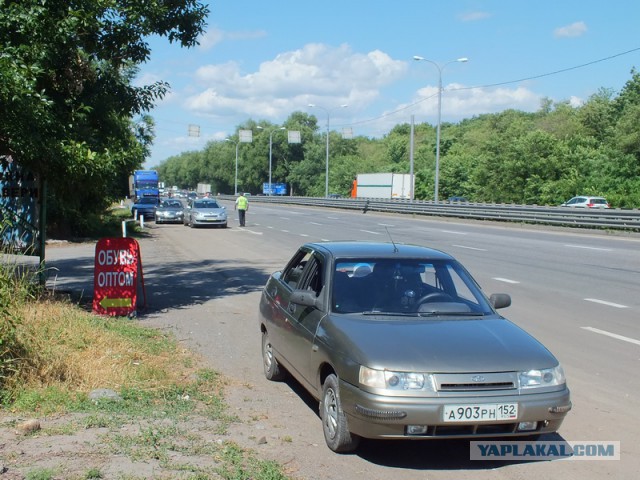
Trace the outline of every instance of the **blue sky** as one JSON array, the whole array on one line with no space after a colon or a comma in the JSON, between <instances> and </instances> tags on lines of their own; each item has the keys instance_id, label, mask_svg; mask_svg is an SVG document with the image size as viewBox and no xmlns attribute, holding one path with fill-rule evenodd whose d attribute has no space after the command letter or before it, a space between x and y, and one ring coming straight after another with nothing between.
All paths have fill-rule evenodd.
<instances>
[{"instance_id":1,"label":"blue sky","mask_svg":"<svg viewBox=\"0 0 640 480\"><path fill-rule=\"evenodd\" d=\"M302 111L316 115L323 130L329 113L331 129L339 132L350 128L353 134L380 138L399 123L437 123L438 68L431 63L414 61L415 54L438 64L442 72L442 121L455 121L511 108L536 112L543 97L579 105L602 87L618 92L631 77L631 68L640 68L640 37L637 25L640 14L639 0L530 0L325 0L321 2L295 1L225 0L211 3L207 31L196 48L184 50L161 39L152 41L152 58L141 70L136 83L144 84L159 80L170 82L171 92L151 113L157 124L157 137L147 167L156 166L171 155L203 148L208 141L225 139L248 119L282 124L292 112ZM200 126L200 137L188 136L189 125ZM463 56L469 59L464 63L454 62Z\"/></svg>"}]
</instances>

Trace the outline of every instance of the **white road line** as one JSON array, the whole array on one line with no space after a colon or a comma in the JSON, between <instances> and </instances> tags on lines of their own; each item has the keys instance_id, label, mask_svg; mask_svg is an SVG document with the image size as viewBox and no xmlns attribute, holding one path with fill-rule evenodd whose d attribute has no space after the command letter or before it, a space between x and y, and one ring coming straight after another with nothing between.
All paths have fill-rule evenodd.
<instances>
[{"instance_id":1,"label":"white road line","mask_svg":"<svg viewBox=\"0 0 640 480\"><path fill-rule=\"evenodd\" d=\"M329 239L323 238L319 239L324 242L332 241Z\"/></svg>"},{"instance_id":2,"label":"white road line","mask_svg":"<svg viewBox=\"0 0 640 480\"><path fill-rule=\"evenodd\" d=\"M488 251L485 249L478 248L474 247L466 246L454 244L451 246L459 248L472 250L479 251Z\"/></svg>"},{"instance_id":3,"label":"white road line","mask_svg":"<svg viewBox=\"0 0 640 480\"><path fill-rule=\"evenodd\" d=\"M494 280L506 283L513 284L518 284L521 282L513 280L505 278L499 277L493 277Z\"/></svg>"},{"instance_id":4,"label":"white road line","mask_svg":"<svg viewBox=\"0 0 640 480\"><path fill-rule=\"evenodd\" d=\"M460 235L465 235L469 234L467 232L453 231L445 230L440 231L443 233L446 233Z\"/></svg>"},{"instance_id":5,"label":"white road line","mask_svg":"<svg viewBox=\"0 0 640 480\"><path fill-rule=\"evenodd\" d=\"M612 251L612 249L608 248L592 247L588 246L578 245L566 244L565 247L572 248L584 249L598 251Z\"/></svg>"},{"instance_id":6,"label":"white road line","mask_svg":"<svg viewBox=\"0 0 640 480\"><path fill-rule=\"evenodd\" d=\"M635 339L617 334L606 331L591 327L580 327L583 329L599 334L611 337L620 340L635 344L640 346L640 340Z\"/></svg>"},{"instance_id":7,"label":"white road line","mask_svg":"<svg viewBox=\"0 0 640 480\"><path fill-rule=\"evenodd\" d=\"M307 234L300 234L301 237L309 237L309 235Z\"/></svg>"},{"instance_id":8,"label":"white road line","mask_svg":"<svg viewBox=\"0 0 640 480\"><path fill-rule=\"evenodd\" d=\"M626 308L630 308L628 306L615 303L597 299L591 298L586 298L583 300L596 303L604 305L622 309Z\"/></svg>"},{"instance_id":9,"label":"white road line","mask_svg":"<svg viewBox=\"0 0 640 480\"><path fill-rule=\"evenodd\" d=\"M322 226L323 224L315 222L309 222L309 224L313 225Z\"/></svg>"},{"instance_id":10,"label":"white road line","mask_svg":"<svg viewBox=\"0 0 640 480\"><path fill-rule=\"evenodd\" d=\"M263 232L254 231L246 228L240 228L236 231L242 231L240 232L248 233L256 235L263 235Z\"/></svg>"},{"instance_id":11,"label":"white road line","mask_svg":"<svg viewBox=\"0 0 640 480\"><path fill-rule=\"evenodd\" d=\"M396 225L392 224L378 223L379 226L389 227L393 227Z\"/></svg>"},{"instance_id":12,"label":"white road line","mask_svg":"<svg viewBox=\"0 0 640 480\"><path fill-rule=\"evenodd\" d=\"M368 233L376 235L380 235L383 233L377 232L376 232L365 230L360 230L361 232Z\"/></svg>"}]
</instances>

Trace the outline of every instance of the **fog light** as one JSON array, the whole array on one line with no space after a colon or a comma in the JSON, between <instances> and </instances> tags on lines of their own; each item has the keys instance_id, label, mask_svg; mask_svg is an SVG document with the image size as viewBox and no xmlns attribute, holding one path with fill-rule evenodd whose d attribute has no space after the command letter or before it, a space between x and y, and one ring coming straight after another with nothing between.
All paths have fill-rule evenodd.
<instances>
[{"instance_id":1,"label":"fog light","mask_svg":"<svg viewBox=\"0 0 640 480\"><path fill-rule=\"evenodd\" d=\"M407 425L406 430L408 435L423 435L427 433L428 427L425 425Z\"/></svg>"},{"instance_id":2,"label":"fog light","mask_svg":"<svg viewBox=\"0 0 640 480\"><path fill-rule=\"evenodd\" d=\"M518 425L518 430L521 431L532 431L537 429L538 422L536 421L532 421L534 422L520 422Z\"/></svg>"}]
</instances>

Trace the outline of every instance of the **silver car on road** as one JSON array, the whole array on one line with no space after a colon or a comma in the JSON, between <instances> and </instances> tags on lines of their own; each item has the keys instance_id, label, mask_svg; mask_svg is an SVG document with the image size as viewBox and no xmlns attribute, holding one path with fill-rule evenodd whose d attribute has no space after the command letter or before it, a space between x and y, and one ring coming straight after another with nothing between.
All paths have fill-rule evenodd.
<instances>
[{"instance_id":1,"label":"silver car on road","mask_svg":"<svg viewBox=\"0 0 640 480\"><path fill-rule=\"evenodd\" d=\"M508 294L494 294L487 298L466 269L449 254L424 247L389 243L346 242L323 242L303 244L283 269L270 275L261 295L259 315L264 373L269 380L282 380L288 372L317 399L326 443L335 453L355 450L360 438L401 439L529 437L557 431L572 405L562 366L540 342L495 311L512 303Z\"/></svg>"},{"instance_id":2,"label":"silver car on road","mask_svg":"<svg viewBox=\"0 0 640 480\"><path fill-rule=\"evenodd\" d=\"M198 198L194 199L190 199L187 206L184 210L183 225L193 227L200 226L218 226L223 228L227 228L227 214L226 207L220 205L215 199L209 198Z\"/></svg>"}]
</instances>

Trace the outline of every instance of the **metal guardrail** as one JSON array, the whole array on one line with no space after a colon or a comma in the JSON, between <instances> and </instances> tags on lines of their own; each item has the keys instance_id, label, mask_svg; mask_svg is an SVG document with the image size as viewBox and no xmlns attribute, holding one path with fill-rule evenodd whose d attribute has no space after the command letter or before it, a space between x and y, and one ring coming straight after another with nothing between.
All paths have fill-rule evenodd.
<instances>
[{"instance_id":1,"label":"metal guardrail","mask_svg":"<svg viewBox=\"0 0 640 480\"><path fill-rule=\"evenodd\" d=\"M250 196L250 202L287 204L356 210L378 212L444 217L483 220L540 224L570 227L625 230L630 231L640 231L640 209L584 209L561 207L471 203L422 201L418 200L393 200L368 198L346 198L336 199L312 197L272 196ZM221 195L220 198L232 201L236 198L231 195Z\"/></svg>"}]
</instances>

